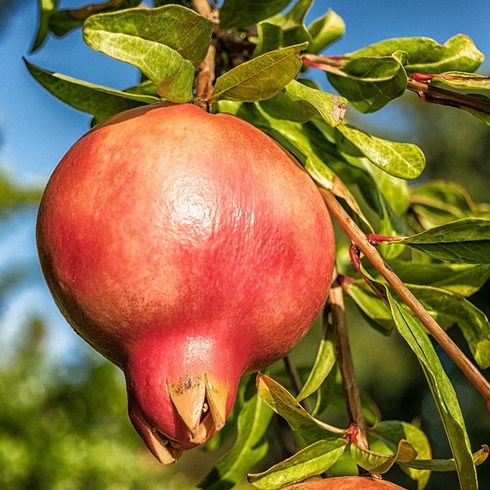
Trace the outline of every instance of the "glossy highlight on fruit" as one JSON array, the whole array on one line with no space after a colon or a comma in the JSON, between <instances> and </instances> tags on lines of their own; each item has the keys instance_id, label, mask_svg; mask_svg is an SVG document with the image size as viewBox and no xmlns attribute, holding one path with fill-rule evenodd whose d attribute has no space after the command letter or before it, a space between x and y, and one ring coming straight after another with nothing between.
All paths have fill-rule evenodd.
<instances>
[{"instance_id":1,"label":"glossy highlight on fruit","mask_svg":"<svg viewBox=\"0 0 490 490\"><path fill-rule=\"evenodd\" d=\"M156 458L165 463L175 461L183 451L207 442L222 426L233 405L240 376L269 365L286 354L306 333L325 301L332 279L334 256L334 236L328 212L313 182L273 140L251 125L231 115L208 113L192 104L176 105L157 104L126 111L93 128L68 151L49 180L40 207L37 226L37 244L42 269L54 299L69 323L91 346L120 367L126 376L130 420Z\"/></svg>"}]
</instances>

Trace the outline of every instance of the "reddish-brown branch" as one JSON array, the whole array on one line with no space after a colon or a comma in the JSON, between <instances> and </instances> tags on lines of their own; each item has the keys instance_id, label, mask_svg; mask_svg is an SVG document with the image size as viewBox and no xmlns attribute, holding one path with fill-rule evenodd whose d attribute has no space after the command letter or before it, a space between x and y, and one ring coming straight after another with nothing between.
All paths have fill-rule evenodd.
<instances>
[{"instance_id":1,"label":"reddish-brown branch","mask_svg":"<svg viewBox=\"0 0 490 490\"><path fill-rule=\"evenodd\" d=\"M368 238L351 218L331 192L321 187L321 192L325 202L330 211L349 238L384 278L393 289L411 310L415 317L419 319L433 337L483 396L487 402L490 402L490 384L447 334L431 316L396 274L391 270L377 250L370 242Z\"/></svg>"},{"instance_id":2,"label":"reddish-brown branch","mask_svg":"<svg viewBox=\"0 0 490 490\"><path fill-rule=\"evenodd\" d=\"M461 93L451 91L438 87L433 86L426 82L410 78L407 83L407 89L418 94L419 98L425 102L449 106L479 112L483 114L490 114L490 103L482 99Z\"/></svg>"},{"instance_id":3,"label":"reddish-brown branch","mask_svg":"<svg viewBox=\"0 0 490 490\"><path fill-rule=\"evenodd\" d=\"M213 41L209 47L206 56L199 66L196 82L196 96L193 102L206 110L208 107L207 101L213 90L213 86L215 78L216 58L216 47ZM208 1L209 0L193 0L193 8L201 15L208 18L216 24L218 21L216 12L212 9Z\"/></svg>"},{"instance_id":4,"label":"reddish-brown branch","mask_svg":"<svg viewBox=\"0 0 490 490\"><path fill-rule=\"evenodd\" d=\"M341 285L337 284L331 288L326 310L336 335L338 355L338 362L342 377L342 381L350 423L356 426L356 444L363 449L368 449L367 432L367 428L361 405L359 389L357 384L351 352L348 335L343 296L343 291Z\"/></svg>"}]
</instances>

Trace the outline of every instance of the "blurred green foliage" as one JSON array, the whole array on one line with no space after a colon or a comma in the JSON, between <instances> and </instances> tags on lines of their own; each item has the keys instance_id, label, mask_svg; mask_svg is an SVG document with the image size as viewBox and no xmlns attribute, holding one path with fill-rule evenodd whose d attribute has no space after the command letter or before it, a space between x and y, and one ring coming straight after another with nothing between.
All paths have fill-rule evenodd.
<instances>
[{"instance_id":1,"label":"blurred green foliage","mask_svg":"<svg viewBox=\"0 0 490 490\"><path fill-rule=\"evenodd\" d=\"M62 367L51 362L43 341L47 327L41 319L35 317L19 333L12 358L0 366L0 488L12 490L76 490L80 489L109 490L162 488L178 490L191 487L189 483L182 475L175 475L177 468L162 467L153 461L130 426L125 412L126 398L120 372L113 366L84 351L80 352L76 365Z\"/></svg>"}]
</instances>

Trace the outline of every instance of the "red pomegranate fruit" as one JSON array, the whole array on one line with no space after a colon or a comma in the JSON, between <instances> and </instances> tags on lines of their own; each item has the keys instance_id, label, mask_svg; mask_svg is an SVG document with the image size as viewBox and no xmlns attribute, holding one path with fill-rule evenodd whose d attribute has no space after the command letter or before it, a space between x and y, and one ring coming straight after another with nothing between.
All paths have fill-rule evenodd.
<instances>
[{"instance_id":1,"label":"red pomegranate fruit","mask_svg":"<svg viewBox=\"0 0 490 490\"><path fill-rule=\"evenodd\" d=\"M367 477L361 477L350 476L346 477L334 477L323 479L312 480L303 482L282 488L284 490L404 490L404 488L390 482L384 480Z\"/></svg>"},{"instance_id":2,"label":"red pomegranate fruit","mask_svg":"<svg viewBox=\"0 0 490 490\"><path fill-rule=\"evenodd\" d=\"M251 125L231 115L210 114L193 105L160 105L127 110L92 129L67 152L48 182L38 213L37 242L43 272L57 305L72 326L90 345L125 371L130 420L156 458L165 463L175 461L183 451L207 441L222 426L233 405L241 375L262 368L281 358L304 336L324 303L331 283L334 258L334 236L328 212L314 183L273 140Z\"/></svg>"}]
</instances>

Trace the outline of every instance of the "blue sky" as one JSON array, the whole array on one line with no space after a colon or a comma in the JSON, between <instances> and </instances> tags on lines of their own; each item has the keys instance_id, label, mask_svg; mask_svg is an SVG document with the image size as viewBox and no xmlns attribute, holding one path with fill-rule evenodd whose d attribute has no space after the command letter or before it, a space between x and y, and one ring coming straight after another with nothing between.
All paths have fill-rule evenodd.
<instances>
[{"instance_id":1,"label":"blue sky","mask_svg":"<svg viewBox=\"0 0 490 490\"><path fill-rule=\"evenodd\" d=\"M33 55L28 53L36 28L37 0L22 0L3 21L0 36L0 64L2 75L0 85L0 168L15 176L22 183L38 183L43 185L64 153L88 128L90 117L80 113L57 101L31 78L22 61L23 56L38 66L96 83L116 88L124 88L136 82L136 71L128 66L94 52L84 45L78 29L62 39L50 38L39 52ZM441 42L460 32L470 35L483 53L490 54L490 1L484 0L462 2L454 0L414 0L407 2L388 0L317 0L308 18L316 18L331 7L346 21L347 31L344 37L327 51L333 55L348 52L385 38L407 36L429 36ZM37 269L36 276L31 283L13 296L6 307L0 311L0 344L14 332L21 318L33 312L47 313L55 327L57 341L53 336L53 345L64 346L64 342L71 342L75 339L55 309L38 271L34 238L35 212L27 213L0 227L0 272L10 264L26 261ZM95 3L95 0L79 1L60 1L63 8ZM480 72L490 74L490 65L487 60ZM397 124L387 113L388 125Z\"/></svg>"}]
</instances>

